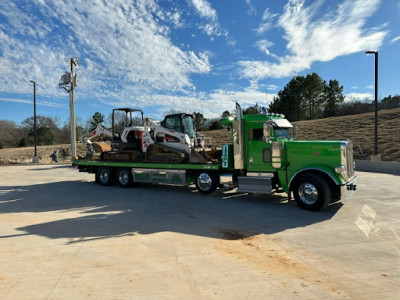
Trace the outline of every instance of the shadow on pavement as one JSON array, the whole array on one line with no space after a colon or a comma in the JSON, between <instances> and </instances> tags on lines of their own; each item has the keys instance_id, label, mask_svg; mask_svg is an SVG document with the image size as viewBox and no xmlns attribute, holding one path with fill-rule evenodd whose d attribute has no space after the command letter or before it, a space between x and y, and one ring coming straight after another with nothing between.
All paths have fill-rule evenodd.
<instances>
[{"instance_id":1,"label":"shadow on pavement","mask_svg":"<svg viewBox=\"0 0 400 300\"><path fill-rule=\"evenodd\" d=\"M16 228L22 234L39 235L53 239L64 238L70 239L69 243L139 234L150 234L166 231L231 240L240 239L259 234L271 234L293 228L302 227L321 222L332 218L341 206L340 202L330 206L324 211L315 213L302 210L293 202L288 201L286 194L272 196L241 194L232 192L224 193L218 191L209 196L199 194L194 188L190 188L156 185L142 185L136 188L124 189L117 186L104 187L92 182L66 181L61 182L18 187L0 187L0 214L15 213L42 213L54 212L50 218L59 217L58 220ZM0 236L0 238L10 238L13 236Z\"/></svg>"}]
</instances>

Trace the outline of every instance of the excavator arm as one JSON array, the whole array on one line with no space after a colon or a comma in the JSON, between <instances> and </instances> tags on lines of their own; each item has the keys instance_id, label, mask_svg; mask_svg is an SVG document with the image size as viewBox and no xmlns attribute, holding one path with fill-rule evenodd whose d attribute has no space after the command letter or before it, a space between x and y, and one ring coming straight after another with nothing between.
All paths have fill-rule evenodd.
<instances>
[{"instance_id":1,"label":"excavator arm","mask_svg":"<svg viewBox=\"0 0 400 300\"><path fill-rule=\"evenodd\" d=\"M93 154L93 153L100 152L108 151L110 150L110 146L104 142L100 143L93 143L92 140L98 137L102 136L107 138L112 141L113 137L112 131L103 126L100 122L95 128L86 135L85 134L82 138L82 143L87 147L88 153L86 154L86 158L90 158Z\"/></svg>"},{"instance_id":2,"label":"excavator arm","mask_svg":"<svg viewBox=\"0 0 400 300\"><path fill-rule=\"evenodd\" d=\"M113 138L113 136L112 131L103 126L100 122L95 129L94 129L85 136L82 138L85 139L90 140L100 136L104 136L110 139L111 141Z\"/></svg>"}]
</instances>

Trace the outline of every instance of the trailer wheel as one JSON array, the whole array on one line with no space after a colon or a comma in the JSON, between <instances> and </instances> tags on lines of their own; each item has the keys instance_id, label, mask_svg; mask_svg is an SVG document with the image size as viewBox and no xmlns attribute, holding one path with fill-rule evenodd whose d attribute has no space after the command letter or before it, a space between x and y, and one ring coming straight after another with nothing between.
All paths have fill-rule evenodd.
<instances>
[{"instance_id":1,"label":"trailer wheel","mask_svg":"<svg viewBox=\"0 0 400 300\"><path fill-rule=\"evenodd\" d=\"M117 178L119 186L122 187L126 188L127 187L132 187L133 185L133 178L132 173L130 168L119 168L117 171Z\"/></svg>"},{"instance_id":2,"label":"trailer wheel","mask_svg":"<svg viewBox=\"0 0 400 300\"><path fill-rule=\"evenodd\" d=\"M112 168L106 167L99 167L97 174L98 181L101 185L106 186L112 185L114 182L114 180L115 176L113 171Z\"/></svg>"},{"instance_id":3,"label":"trailer wheel","mask_svg":"<svg viewBox=\"0 0 400 300\"><path fill-rule=\"evenodd\" d=\"M329 186L326 181L322 178L314 174L305 174L298 178L295 182L293 186L293 193L296 203L302 208L306 210L314 211L318 211L326 207L330 203L331 199L331 192Z\"/></svg>"},{"instance_id":4,"label":"trailer wheel","mask_svg":"<svg viewBox=\"0 0 400 300\"><path fill-rule=\"evenodd\" d=\"M198 191L203 194L209 194L215 191L219 183L218 178L214 173L205 171L206 172L200 172L196 175L195 184Z\"/></svg>"}]
</instances>

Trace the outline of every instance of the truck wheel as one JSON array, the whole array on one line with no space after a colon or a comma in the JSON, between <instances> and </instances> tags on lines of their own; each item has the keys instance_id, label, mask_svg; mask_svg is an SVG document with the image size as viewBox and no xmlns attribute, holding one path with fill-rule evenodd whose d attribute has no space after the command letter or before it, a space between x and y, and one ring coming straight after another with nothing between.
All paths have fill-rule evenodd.
<instances>
[{"instance_id":1,"label":"truck wheel","mask_svg":"<svg viewBox=\"0 0 400 300\"><path fill-rule=\"evenodd\" d=\"M302 208L306 210L314 211L318 211L326 207L330 203L331 197L331 192L329 186L324 179L316 175L312 174L305 174L296 180L293 187L293 193L296 203Z\"/></svg>"},{"instance_id":2,"label":"truck wheel","mask_svg":"<svg viewBox=\"0 0 400 300\"><path fill-rule=\"evenodd\" d=\"M196 187L199 192L203 194L209 194L215 191L219 183L218 184L218 179L216 175L211 172L204 171L206 172L199 172L196 177L195 182Z\"/></svg>"},{"instance_id":3,"label":"truck wheel","mask_svg":"<svg viewBox=\"0 0 400 300\"><path fill-rule=\"evenodd\" d=\"M100 167L97 172L97 175L98 181L101 185L106 186L112 185L114 182L114 174L112 169L108 167Z\"/></svg>"},{"instance_id":4,"label":"truck wheel","mask_svg":"<svg viewBox=\"0 0 400 300\"><path fill-rule=\"evenodd\" d=\"M117 171L117 178L119 186L122 187L126 188L127 187L132 187L133 185L133 178L132 173L130 168L119 168Z\"/></svg>"}]
</instances>

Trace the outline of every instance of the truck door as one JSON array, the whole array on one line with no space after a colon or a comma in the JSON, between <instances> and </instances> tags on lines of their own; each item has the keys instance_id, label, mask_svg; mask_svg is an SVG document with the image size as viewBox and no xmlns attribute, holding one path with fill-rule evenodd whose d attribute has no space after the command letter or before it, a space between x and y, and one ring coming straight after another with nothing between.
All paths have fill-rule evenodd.
<instances>
[{"instance_id":1,"label":"truck door","mask_svg":"<svg viewBox=\"0 0 400 300\"><path fill-rule=\"evenodd\" d=\"M247 143L245 143L246 147L245 154L245 163L248 171L255 172L269 172L274 170L272 167L271 143L269 141L269 128L268 124L267 124L260 128L260 123L248 123L248 127L245 133Z\"/></svg>"}]
</instances>

